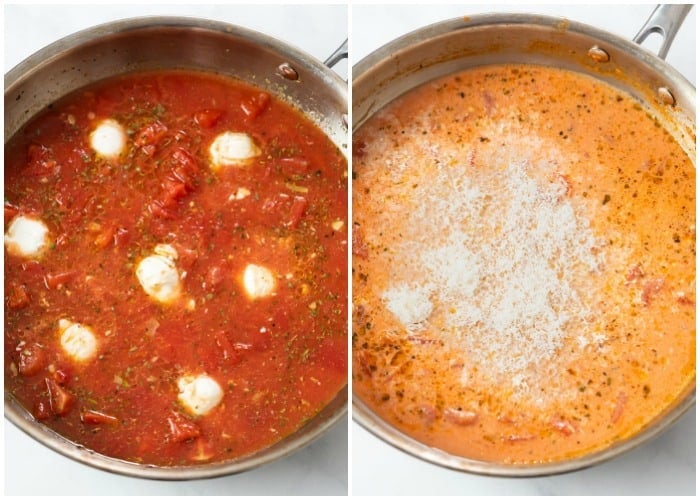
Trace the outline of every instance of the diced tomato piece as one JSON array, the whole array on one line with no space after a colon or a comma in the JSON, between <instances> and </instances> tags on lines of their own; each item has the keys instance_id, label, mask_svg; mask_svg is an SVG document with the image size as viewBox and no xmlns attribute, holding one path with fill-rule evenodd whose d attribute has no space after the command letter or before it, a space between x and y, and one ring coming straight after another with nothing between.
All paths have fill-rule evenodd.
<instances>
[{"instance_id":1,"label":"diced tomato piece","mask_svg":"<svg viewBox=\"0 0 700 500\"><path fill-rule=\"evenodd\" d=\"M34 260L24 261L20 266L21 270L26 273L30 273L34 275L39 275L42 271L42 265L38 261Z\"/></svg>"},{"instance_id":2,"label":"diced tomato piece","mask_svg":"<svg viewBox=\"0 0 700 500\"><path fill-rule=\"evenodd\" d=\"M552 175L551 182L553 183L561 185L564 187L564 191L563 195L566 196L571 194L572 188L572 182L570 176L568 175L556 172Z\"/></svg>"},{"instance_id":3,"label":"diced tomato piece","mask_svg":"<svg viewBox=\"0 0 700 500\"><path fill-rule=\"evenodd\" d=\"M434 406L426 403L418 405L417 409L416 409L424 424L428 426L433 424L437 417L437 412Z\"/></svg>"},{"instance_id":4,"label":"diced tomato piece","mask_svg":"<svg viewBox=\"0 0 700 500\"><path fill-rule=\"evenodd\" d=\"M116 228L110 225L103 227L96 235L94 241L95 246L100 249L104 249L113 244L114 240L114 236Z\"/></svg>"},{"instance_id":5,"label":"diced tomato piece","mask_svg":"<svg viewBox=\"0 0 700 500\"><path fill-rule=\"evenodd\" d=\"M447 421L460 426L469 426L475 424L478 420L478 414L472 411L458 409L456 408L446 408L443 412L443 416L445 419Z\"/></svg>"},{"instance_id":6,"label":"diced tomato piece","mask_svg":"<svg viewBox=\"0 0 700 500\"><path fill-rule=\"evenodd\" d=\"M512 425L516 424L518 419L510 413L507 413L503 414L499 414L497 418L498 422L503 423L510 425Z\"/></svg>"},{"instance_id":7,"label":"diced tomato piece","mask_svg":"<svg viewBox=\"0 0 700 500\"><path fill-rule=\"evenodd\" d=\"M31 176L44 177L58 174L60 171L60 166L52 157L52 153L50 149L42 145L33 143L28 146L28 162L26 170L27 174Z\"/></svg>"},{"instance_id":8,"label":"diced tomato piece","mask_svg":"<svg viewBox=\"0 0 700 500\"><path fill-rule=\"evenodd\" d=\"M562 418L554 418L551 422L552 427L566 436L569 436L576 432L576 429L572 423Z\"/></svg>"},{"instance_id":9,"label":"diced tomato piece","mask_svg":"<svg viewBox=\"0 0 700 500\"><path fill-rule=\"evenodd\" d=\"M63 385L67 384L71 377L71 375L68 369L64 367L65 368L60 368L55 370L53 374L53 378L59 385Z\"/></svg>"},{"instance_id":10,"label":"diced tomato piece","mask_svg":"<svg viewBox=\"0 0 700 500\"><path fill-rule=\"evenodd\" d=\"M180 180L167 177L163 183L164 192L162 198L167 204L174 203L178 200L184 197L187 193L187 188L185 183Z\"/></svg>"},{"instance_id":11,"label":"diced tomato piece","mask_svg":"<svg viewBox=\"0 0 700 500\"><path fill-rule=\"evenodd\" d=\"M121 227L116 229L114 236L114 246L119 248L123 248L127 246L129 242L129 233L128 229Z\"/></svg>"},{"instance_id":12,"label":"diced tomato piece","mask_svg":"<svg viewBox=\"0 0 700 500\"><path fill-rule=\"evenodd\" d=\"M289 218L287 223L287 227L296 228L300 222L305 212L308 205L308 202L306 198L302 196L294 196L290 210L289 214Z\"/></svg>"},{"instance_id":13,"label":"diced tomato piece","mask_svg":"<svg viewBox=\"0 0 700 500\"><path fill-rule=\"evenodd\" d=\"M626 278L626 282L633 282L640 278L644 277L645 274L640 264L636 264L627 271Z\"/></svg>"},{"instance_id":14,"label":"diced tomato piece","mask_svg":"<svg viewBox=\"0 0 700 500\"><path fill-rule=\"evenodd\" d=\"M361 232L359 226L355 224L352 231L352 254L365 259L368 258L369 253L365 243Z\"/></svg>"},{"instance_id":15,"label":"diced tomato piece","mask_svg":"<svg viewBox=\"0 0 700 500\"><path fill-rule=\"evenodd\" d=\"M70 271L61 272L53 273L48 273L44 278L45 283L48 289L55 289L62 285L68 283L77 275L77 271L72 270Z\"/></svg>"},{"instance_id":16,"label":"diced tomato piece","mask_svg":"<svg viewBox=\"0 0 700 500\"><path fill-rule=\"evenodd\" d=\"M52 417L52 413L49 402L44 401L39 401L34 404L32 411L33 416L40 421L47 420Z\"/></svg>"},{"instance_id":17,"label":"diced tomato piece","mask_svg":"<svg viewBox=\"0 0 700 500\"><path fill-rule=\"evenodd\" d=\"M695 301L693 297L689 295L682 291L680 291L675 294L676 299L680 304L685 305L694 305Z\"/></svg>"},{"instance_id":18,"label":"diced tomato piece","mask_svg":"<svg viewBox=\"0 0 700 500\"><path fill-rule=\"evenodd\" d=\"M366 154L366 150L367 146L366 142L365 142L361 140L355 140L352 144L352 154L357 157L360 158L364 157Z\"/></svg>"},{"instance_id":19,"label":"diced tomato piece","mask_svg":"<svg viewBox=\"0 0 700 500\"><path fill-rule=\"evenodd\" d=\"M94 410L83 410L80 415L81 422L85 424L96 425L100 425L104 424L111 425L115 425L119 424L119 419L111 415Z\"/></svg>"},{"instance_id":20,"label":"diced tomato piece","mask_svg":"<svg viewBox=\"0 0 700 500\"><path fill-rule=\"evenodd\" d=\"M181 148L177 148L172 154L171 159L173 166L171 171L163 180L161 185L163 190L159 198L151 202L148 206L149 212L154 216L167 219L171 219L176 217L176 213L177 203L196 187L195 180L199 169L197 163L191 155L185 150Z\"/></svg>"},{"instance_id":21,"label":"diced tomato piece","mask_svg":"<svg viewBox=\"0 0 700 500\"><path fill-rule=\"evenodd\" d=\"M30 298L26 288L24 285L10 284L6 288L6 303L9 309L20 309L26 307L30 302Z\"/></svg>"},{"instance_id":22,"label":"diced tomato piece","mask_svg":"<svg viewBox=\"0 0 700 500\"><path fill-rule=\"evenodd\" d=\"M653 298L658 295L661 290L663 286L664 282L663 278L656 278L648 281L644 284L641 297L643 304L648 306Z\"/></svg>"},{"instance_id":23,"label":"diced tomato piece","mask_svg":"<svg viewBox=\"0 0 700 500\"><path fill-rule=\"evenodd\" d=\"M56 381L50 378L45 378L45 382L49 393L49 401L52 413L59 416L67 414L71 409L75 398L66 390L61 387Z\"/></svg>"},{"instance_id":24,"label":"diced tomato piece","mask_svg":"<svg viewBox=\"0 0 700 500\"><path fill-rule=\"evenodd\" d=\"M4 208L4 216L5 224L9 223L19 212L19 209L11 204L5 203Z\"/></svg>"},{"instance_id":25,"label":"diced tomato piece","mask_svg":"<svg viewBox=\"0 0 700 500\"><path fill-rule=\"evenodd\" d=\"M173 219L177 217L174 211L164 205L164 202L160 200L155 200L147 205L147 209L149 213L155 217L165 219Z\"/></svg>"},{"instance_id":26,"label":"diced tomato piece","mask_svg":"<svg viewBox=\"0 0 700 500\"><path fill-rule=\"evenodd\" d=\"M18 368L20 375L27 377L38 374L44 367L46 363L46 355L44 351L40 346L35 344L28 346L20 347Z\"/></svg>"},{"instance_id":27,"label":"diced tomato piece","mask_svg":"<svg viewBox=\"0 0 700 500\"><path fill-rule=\"evenodd\" d=\"M101 223L97 222L92 222L87 225L86 230L89 234L89 236L92 240L94 245L99 248L105 248L112 238L112 234L113 228L106 226Z\"/></svg>"},{"instance_id":28,"label":"diced tomato piece","mask_svg":"<svg viewBox=\"0 0 700 500\"><path fill-rule=\"evenodd\" d=\"M187 185L188 189L193 189L195 186L194 181L199 171L199 167L197 162L188 151L182 148L177 148L173 153L172 158L175 164L173 171L174 177Z\"/></svg>"},{"instance_id":29,"label":"diced tomato piece","mask_svg":"<svg viewBox=\"0 0 700 500\"><path fill-rule=\"evenodd\" d=\"M244 112L249 118L254 119L260 115L267 107L270 101L270 94L263 92L261 92L256 95L241 103L241 108Z\"/></svg>"},{"instance_id":30,"label":"diced tomato piece","mask_svg":"<svg viewBox=\"0 0 700 500\"><path fill-rule=\"evenodd\" d=\"M172 441L179 443L194 439L200 436L201 432L199 427L196 423L189 420L181 414L173 412L168 416L167 421L169 425Z\"/></svg>"},{"instance_id":31,"label":"diced tomato piece","mask_svg":"<svg viewBox=\"0 0 700 500\"><path fill-rule=\"evenodd\" d=\"M621 391L618 395L611 417L611 423L617 423L620 419L624 411L628 399L627 394Z\"/></svg>"},{"instance_id":32,"label":"diced tomato piece","mask_svg":"<svg viewBox=\"0 0 700 500\"><path fill-rule=\"evenodd\" d=\"M308 173L310 164L310 162L304 158L296 157L286 157L284 158L280 158L278 162L283 172L288 175L300 175Z\"/></svg>"},{"instance_id":33,"label":"diced tomato piece","mask_svg":"<svg viewBox=\"0 0 700 500\"><path fill-rule=\"evenodd\" d=\"M214 126L218 121L223 114L223 111L219 110L209 109L205 109L199 111L195 113L194 118L195 122L199 125L204 128L210 128Z\"/></svg>"},{"instance_id":34,"label":"diced tomato piece","mask_svg":"<svg viewBox=\"0 0 700 500\"><path fill-rule=\"evenodd\" d=\"M509 435L505 438L507 442L514 443L526 441L530 441L537 437L531 434L519 434L517 435Z\"/></svg>"},{"instance_id":35,"label":"diced tomato piece","mask_svg":"<svg viewBox=\"0 0 700 500\"><path fill-rule=\"evenodd\" d=\"M291 197L285 193L278 193L277 195L266 199L262 204L261 209L266 212L275 213L280 214L284 218L284 224L288 227L294 228L298 226L308 206L308 202L305 197L298 195Z\"/></svg>"},{"instance_id":36,"label":"diced tomato piece","mask_svg":"<svg viewBox=\"0 0 700 500\"><path fill-rule=\"evenodd\" d=\"M495 101L493 96L489 91L485 90L482 93L482 95L484 103L484 107L486 111L489 116L491 115L494 108Z\"/></svg>"},{"instance_id":37,"label":"diced tomato piece","mask_svg":"<svg viewBox=\"0 0 700 500\"><path fill-rule=\"evenodd\" d=\"M138 147L149 146L153 146L157 144L163 136L167 133L168 129L164 124L157 120L156 121L142 128L134 137L134 144ZM153 148L150 154L152 154Z\"/></svg>"}]
</instances>

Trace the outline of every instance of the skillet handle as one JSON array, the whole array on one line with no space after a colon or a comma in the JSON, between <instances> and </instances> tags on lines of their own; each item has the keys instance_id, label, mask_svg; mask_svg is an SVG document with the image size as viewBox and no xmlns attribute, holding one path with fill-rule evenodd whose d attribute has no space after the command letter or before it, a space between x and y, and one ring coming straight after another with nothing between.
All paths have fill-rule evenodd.
<instances>
[{"instance_id":1,"label":"skillet handle","mask_svg":"<svg viewBox=\"0 0 700 500\"><path fill-rule=\"evenodd\" d=\"M335 66L340 60L348 58L348 39L345 39L345 41L324 61L324 65L331 67Z\"/></svg>"},{"instance_id":2,"label":"skillet handle","mask_svg":"<svg viewBox=\"0 0 700 500\"><path fill-rule=\"evenodd\" d=\"M641 45L648 36L653 33L659 33L663 38L662 44L657 55L664 60L668 52L677 32L693 5L669 4L671 5L658 5L654 10L644 25L633 39L633 41Z\"/></svg>"}]
</instances>

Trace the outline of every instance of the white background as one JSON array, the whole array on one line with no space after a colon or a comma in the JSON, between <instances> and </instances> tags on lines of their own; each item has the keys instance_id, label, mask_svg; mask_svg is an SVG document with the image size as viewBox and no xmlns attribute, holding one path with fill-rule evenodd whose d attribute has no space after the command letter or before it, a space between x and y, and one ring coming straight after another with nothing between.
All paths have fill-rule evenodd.
<instances>
[{"instance_id":1,"label":"white background","mask_svg":"<svg viewBox=\"0 0 700 500\"><path fill-rule=\"evenodd\" d=\"M637 450L591 469L555 477L522 479L491 478L456 472L423 462L393 448L366 431L356 423L352 424L351 489L354 495L377 494L416 495L655 495L695 494L695 458L696 422L694 409L665 434ZM613 32L629 39L634 36L652 11L653 6L613 6L609 5L567 6L546 5L526 6L518 4L509 6L432 5L428 6L352 6L351 64L355 64L372 51L395 38L415 29L441 20L484 12L507 11L559 15ZM695 83L695 7L690 13L676 39L667 60L691 81Z\"/></svg>"},{"instance_id":2,"label":"white background","mask_svg":"<svg viewBox=\"0 0 700 500\"><path fill-rule=\"evenodd\" d=\"M174 495L346 495L348 488L348 418L344 417L329 433L293 456L238 475L215 479L180 482L164 482L124 477L96 470L69 460L37 443L5 420L4 425L5 476L4 493L11 495ZM298 48L322 61L326 59L347 37L347 8L343 6L261 6L225 5L221 6L153 5L127 5L113 6L84 5L80 6L5 6L5 37L4 68L6 72L34 52L66 35L113 19L149 15L183 15L209 18L234 24L265 33ZM336 65L339 75L347 79L347 60Z\"/></svg>"}]
</instances>

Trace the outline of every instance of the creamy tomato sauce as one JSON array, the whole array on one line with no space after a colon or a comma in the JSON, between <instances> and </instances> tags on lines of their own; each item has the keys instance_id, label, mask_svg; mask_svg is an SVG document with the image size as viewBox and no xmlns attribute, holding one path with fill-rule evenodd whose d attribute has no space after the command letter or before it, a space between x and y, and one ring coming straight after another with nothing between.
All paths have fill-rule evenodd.
<instances>
[{"instance_id":1,"label":"creamy tomato sauce","mask_svg":"<svg viewBox=\"0 0 700 500\"><path fill-rule=\"evenodd\" d=\"M5 147L5 387L39 420L70 439L105 455L148 464L174 465L225 460L258 451L286 437L319 412L347 382L347 161L318 127L291 106L268 93L224 77L176 71L126 75L85 88L55 104L19 132Z\"/></svg>"},{"instance_id":2,"label":"creamy tomato sauce","mask_svg":"<svg viewBox=\"0 0 700 500\"><path fill-rule=\"evenodd\" d=\"M598 450L639 431L693 385L695 370L695 166L664 128L630 96L591 78L562 70L533 66L482 67L433 81L400 97L370 119L353 136L353 391L379 416L420 441L458 455L488 461L525 464L561 460Z\"/></svg>"}]
</instances>

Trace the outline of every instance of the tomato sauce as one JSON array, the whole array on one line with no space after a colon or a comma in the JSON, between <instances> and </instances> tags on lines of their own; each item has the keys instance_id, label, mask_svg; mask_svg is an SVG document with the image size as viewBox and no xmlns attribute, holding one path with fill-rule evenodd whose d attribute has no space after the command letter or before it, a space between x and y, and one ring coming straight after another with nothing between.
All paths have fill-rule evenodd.
<instances>
[{"instance_id":1,"label":"tomato sauce","mask_svg":"<svg viewBox=\"0 0 700 500\"><path fill-rule=\"evenodd\" d=\"M17 134L5 147L5 227L21 214L41 220L48 229L48 245L39 257L5 253L5 387L34 417L69 439L105 455L139 463L174 465L220 461L256 452L286 437L319 412L347 383L347 163L343 154L312 122L286 102L247 84L220 76L181 71L123 75L80 90L54 104ZM178 256L174 261L181 291L171 304L154 301L140 284L134 270L160 244ZM213 168L209 148L215 137L225 131L248 135L260 153L238 165ZM194 414L179 397L182 376L206 374L222 391L221 400L207 414ZM126 145L116 157L98 153L89 136L106 118L122 125ZM89 326L97 347L88 361L72 357L70 339L61 336L60 321ZM275 292L258 298L247 293L243 275L249 263L269 269Z\"/></svg>"},{"instance_id":2,"label":"tomato sauce","mask_svg":"<svg viewBox=\"0 0 700 500\"><path fill-rule=\"evenodd\" d=\"M584 75L548 67L506 65L476 68L427 83L392 102L362 125L353 138L353 392L377 415L415 439L454 454L490 462L528 464L566 460L606 448L639 432L695 387L695 160L689 157L644 106L619 90Z\"/></svg>"}]
</instances>

